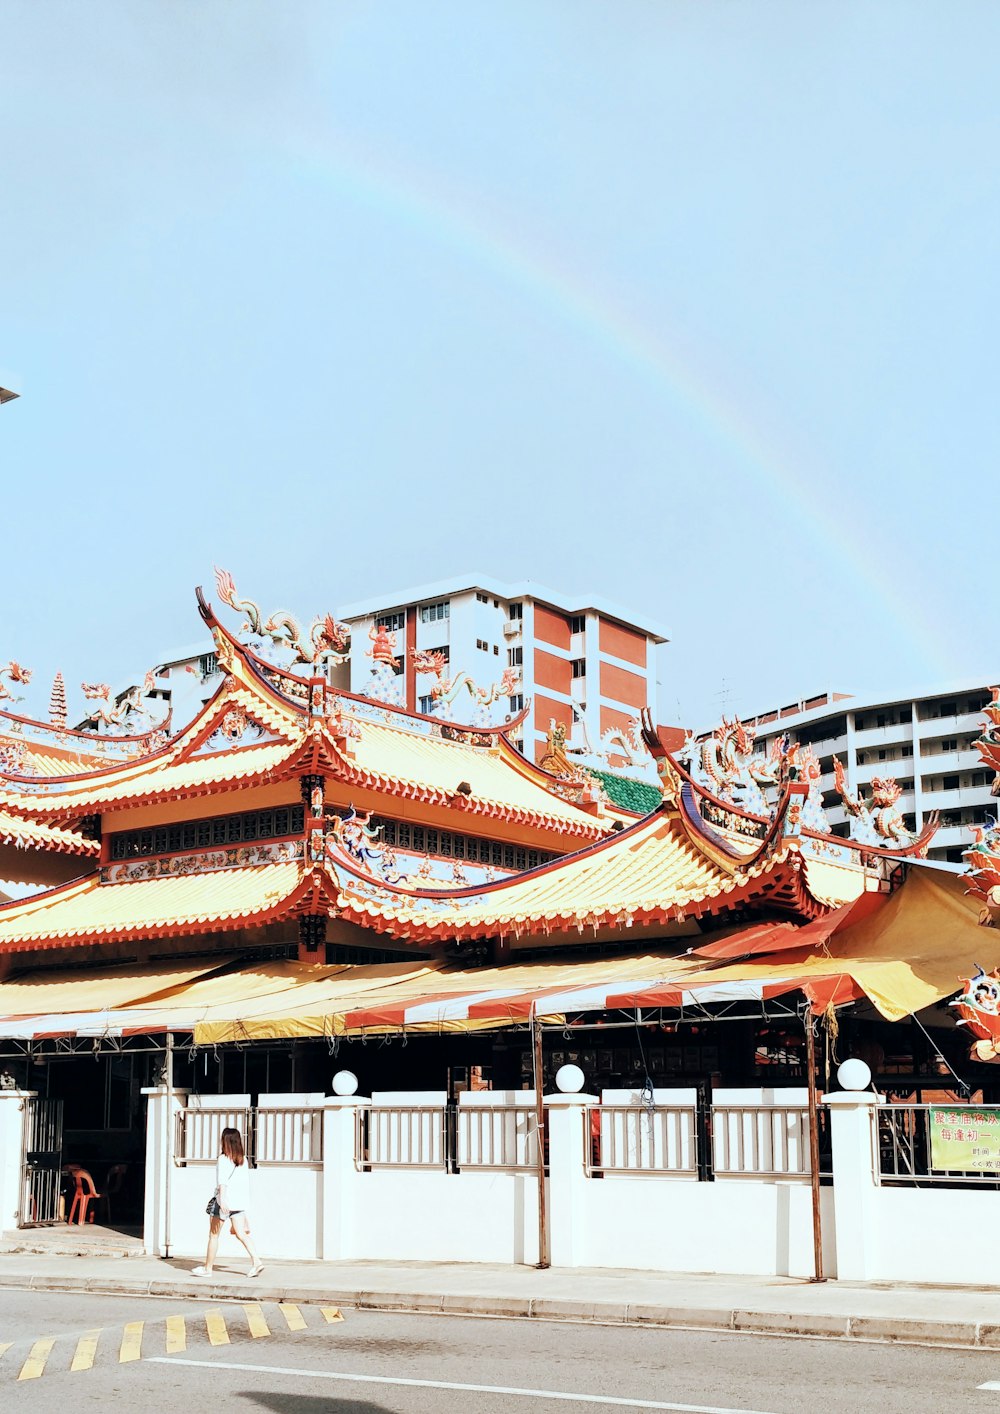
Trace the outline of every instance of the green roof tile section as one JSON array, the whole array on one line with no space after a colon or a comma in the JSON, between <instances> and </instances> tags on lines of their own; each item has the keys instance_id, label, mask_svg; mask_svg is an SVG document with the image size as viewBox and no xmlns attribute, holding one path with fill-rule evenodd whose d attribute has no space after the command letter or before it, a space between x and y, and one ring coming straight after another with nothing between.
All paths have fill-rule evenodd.
<instances>
[{"instance_id":1,"label":"green roof tile section","mask_svg":"<svg viewBox=\"0 0 1000 1414\"><path fill-rule=\"evenodd\" d=\"M659 788L640 781L610 772L606 772L587 767L588 772L600 782L611 802L624 809L643 815L650 813L660 805L662 798Z\"/></svg>"}]
</instances>

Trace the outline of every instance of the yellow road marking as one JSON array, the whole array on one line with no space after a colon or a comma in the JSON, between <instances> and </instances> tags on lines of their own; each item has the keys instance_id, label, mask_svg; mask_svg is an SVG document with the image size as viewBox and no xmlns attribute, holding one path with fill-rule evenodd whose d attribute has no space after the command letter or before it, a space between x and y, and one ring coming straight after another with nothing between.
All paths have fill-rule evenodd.
<instances>
[{"instance_id":1,"label":"yellow road marking","mask_svg":"<svg viewBox=\"0 0 1000 1414\"><path fill-rule=\"evenodd\" d=\"M186 1334L185 1317L176 1315L167 1317L166 1324L166 1353L171 1354L186 1351Z\"/></svg>"},{"instance_id":2,"label":"yellow road marking","mask_svg":"<svg viewBox=\"0 0 1000 1414\"><path fill-rule=\"evenodd\" d=\"M206 1312L205 1318L209 1341L214 1346L229 1344L230 1340L224 1317L220 1310Z\"/></svg>"},{"instance_id":3,"label":"yellow road marking","mask_svg":"<svg viewBox=\"0 0 1000 1414\"><path fill-rule=\"evenodd\" d=\"M42 1375L48 1357L55 1343L55 1337L39 1339L34 1344L18 1375L19 1381L37 1378Z\"/></svg>"},{"instance_id":4,"label":"yellow road marking","mask_svg":"<svg viewBox=\"0 0 1000 1414\"><path fill-rule=\"evenodd\" d=\"M12 1346L13 1342L7 1342L5 1343L0 1343L0 1359Z\"/></svg>"},{"instance_id":5,"label":"yellow road marking","mask_svg":"<svg viewBox=\"0 0 1000 1414\"><path fill-rule=\"evenodd\" d=\"M324 1306L320 1308L326 1322L329 1323L343 1321L344 1318L340 1308Z\"/></svg>"},{"instance_id":6,"label":"yellow road marking","mask_svg":"<svg viewBox=\"0 0 1000 1414\"><path fill-rule=\"evenodd\" d=\"M119 1363L126 1363L141 1359L141 1349L144 1321L129 1322L124 1326L123 1335L119 1356Z\"/></svg>"},{"instance_id":7,"label":"yellow road marking","mask_svg":"<svg viewBox=\"0 0 1000 1414\"><path fill-rule=\"evenodd\" d=\"M244 1306L250 1332L252 1337L257 1338L269 1336L270 1332L260 1304L250 1303Z\"/></svg>"},{"instance_id":8,"label":"yellow road marking","mask_svg":"<svg viewBox=\"0 0 1000 1414\"><path fill-rule=\"evenodd\" d=\"M73 1372L91 1369L93 1365L101 1330L97 1329L86 1333L79 1339L70 1368Z\"/></svg>"},{"instance_id":9,"label":"yellow road marking","mask_svg":"<svg viewBox=\"0 0 1000 1414\"><path fill-rule=\"evenodd\" d=\"M306 1329L306 1322L297 1305L283 1302L278 1304L289 1330L295 1331Z\"/></svg>"}]
</instances>

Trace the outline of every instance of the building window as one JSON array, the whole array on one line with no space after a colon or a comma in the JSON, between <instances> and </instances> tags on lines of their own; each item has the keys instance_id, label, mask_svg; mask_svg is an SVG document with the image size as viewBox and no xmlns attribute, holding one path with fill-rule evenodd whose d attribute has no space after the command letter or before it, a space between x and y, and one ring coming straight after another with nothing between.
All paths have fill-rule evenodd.
<instances>
[{"instance_id":1,"label":"building window","mask_svg":"<svg viewBox=\"0 0 1000 1414\"><path fill-rule=\"evenodd\" d=\"M960 778L956 775L948 775L943 778L942 788L947 791L956 790L960 788Z\"/></svg>"},{"instance_id":2,"label":"building window","mask_svg":"<svg viewBox=\"0 0 1000 1414\"><path fill-rule=\"evenodd\" d=\"M519 714L524 708L524 698L523 694L515 694L509 697L509 705L511 714Z\"/></svg>"},{"instance_id":3,"label":"building window","mask_svg":"<svg viewBox=\"0 0 1000 1414\"><path fill-rule=\"evenodd\" d=\"M489 645L486 640L478 639L476 641L477 650L488 652L489 650Z\"/></svg>"},{"instance_id":4,"label":"building window","mask_svg":"<svg viewBox=\"0 0 1000 1414\"><path fill-rule=\"evenodd\" d=\"M499 649L498 645L493 645L493 656L499 656Z\"/></svg>"},{"instance_id":5,"label":"building window","mask_svg":"<svg viewBox=\"0 0 1000 1414\"><path fill-rule=\"evenodd\" d=\"M586 659L575 659L571 660L572 676L575 680L586 677Z\"/></svg>"},{"instance_id":6,"label":"building window","mask_svg":"<svg viewBox=\"0 0 1000 1414\"><path fill-rule=\"evenodd\" d=\"M476 596L476 601L485 604L489 604L489 596L481 592L477 591Z\"/></svg>"},{"instance_id":7,"label":"building window","mask_svg":"<svg viewBox=\"0 0 1000 1414\"><path fill-rule=\"evenodd\" d=\"M420 696L418 700L418 712L425 715L432 715L434 700L432 696L427 695L425 696Z\"/></svg>"},{"instance_id":8,"label":"building window","mask_svg":"<svg viewBox=\"0 0 1000 1414\"><path fill-rule=\"evenodd\" d=\"M518 621L523 619L523 602L511 602L508 608L508 616L511 621Z\"/></svg>"},{"instance_id":9,"label":"building window","mask_svg":"<svg viewBox=\"0 0 1000 1414\"><path fill-rule=\"evenodd\" d=\"M940 746L941 753L953 752L958 750L958 739L942 739Z\"/></svg>"},{"instance_id":10,"label":"building window","mask_svg":"<svg viewBox=\"0 0 1000 1414\"><path fill-rule=\"evenodd\" d=\"M571 634L584 633L586 625L586 620L584 615L571 616L570 623L570 628Z\"/></svg>"},{"instance_id":11,"label":"building window","mask_svg":"<svg viewBox=\"0 0 1000 1414\"><path fill-rule=\"evenodd\" d=\"M171 853L178 853L219 846L280 838L301 833L304 828L304 809L301 804L185 822L150 829L116 832L111 837L111 859L115 861Z\"/></svg>"},{"instance_id":12,"label":"building window","mask_svg":"<svg viewBox=\"0 0 1000 1414\"><path fill-rule=\"evenodd\" d=\"M508 649L508 666L523 666L523 648L518 646Z\"/></svg>"},{"instance_id":13,"label":"building window","mask_svg":"<svg viewBox=\"0 0 1000 1414\"><path fill-rule=\"evenodd\" d=\"M448 619L450 615L450 601L440 601L436 603L421 606L420 611L421 622L425 623Z\"/></svg>"},{"instance_id":14,"label":"building window","mask_svg":"<svg viewBox=\"0 0 1000 1414\"><path fill-rule=\"evenodd\" d=\"M203 681L210 677L215 675L218 671L218 658L216 653L210 653L201 656L199 659L199 672L200 676Z\"/></svg>"},{"instance_id":15,"label":"building window","mask_svg":"<svg viewBox=\"0 0 1000 1414\"><path fill-rule=\"evenodd\" d=\"M440 645L429 650L430 653L441 656L446 664L450 662L450 645Z\"/></svg>"},{"instance_id":16,"label":"building window","mask_svg":"<svg viewBox=\"0 0 1000 1414\"><path fill-rule=\"evenodd\" d=\"M404 630L405 626L405 612L397 612L395 613L387 613L376 616L375 623L376 627L383 627L389 632L398 632Z\"/></svg>"}]
</instances>

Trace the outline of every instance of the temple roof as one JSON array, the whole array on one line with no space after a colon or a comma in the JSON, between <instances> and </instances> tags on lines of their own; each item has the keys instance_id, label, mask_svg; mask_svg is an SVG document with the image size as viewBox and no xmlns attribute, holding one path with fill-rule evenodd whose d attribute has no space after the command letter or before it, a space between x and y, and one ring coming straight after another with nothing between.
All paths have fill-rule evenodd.
<instances>
[{"instance_id":1,"label":"temple roof","mask_svg":"<svg viewBox=\"0 0 1000 1414\"><path fill-rule=\"evenodd\" d=\"M97 875L34 897L0 907L0 952L65 946L80 943L213 932L227 929L260 926L291 913L309 891L311 879L295 861L248 868L231 868L125 883L101 883Z\"/></svg>"},{"instance_id":2,"label":"temple roof","mask_svg":"<svg viewBox=\"0 0 1000 1414\"><path fill-rule=\"evenodd\" d=\"M585 808L568 798L562 784L520 756L498 729L461 727L332 690L322 678L304 679L266 663L227 633L204 605L205 616L214 632L225 679L193 722L168 741L146 740L143 755L130 760L71 762L69 772L51 761L0 766L0 799L9 813L37 820L71 820L140 804L211 794L318 773L351 789L369 789L381 794L453 808L465 815L501 819L575 839L592 840L609 831L617 812Z\"/></svg>"}]
</instances>

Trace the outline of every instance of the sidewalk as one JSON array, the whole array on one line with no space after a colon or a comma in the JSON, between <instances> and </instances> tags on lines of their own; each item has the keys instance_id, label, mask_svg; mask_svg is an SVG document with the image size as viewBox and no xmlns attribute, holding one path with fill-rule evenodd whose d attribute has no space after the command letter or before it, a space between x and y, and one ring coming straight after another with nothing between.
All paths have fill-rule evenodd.
<instances>
[{"instance_id":1,"label":"sidewalk","mask_svg":"<svg viewBox=\"0 0 1000 1414\"><path fill-rule=\"evenodd\" d=\"M602 1269L536 1269L486 1265L352 1262L268 1262L260 1279L247 1280L228 1257L212 1282L190 1276L191 1260L168 1261L147 1257L80 1256L9 1251L0 1255L0 1287L219 1300L232 1299L319 1301L348 1308L637 1324L760 1333L1000 1348L1000 1289L966 1289L826 1283L817 1286L796 1279L682 1275Z\"/></svg>"}]
</instances>

